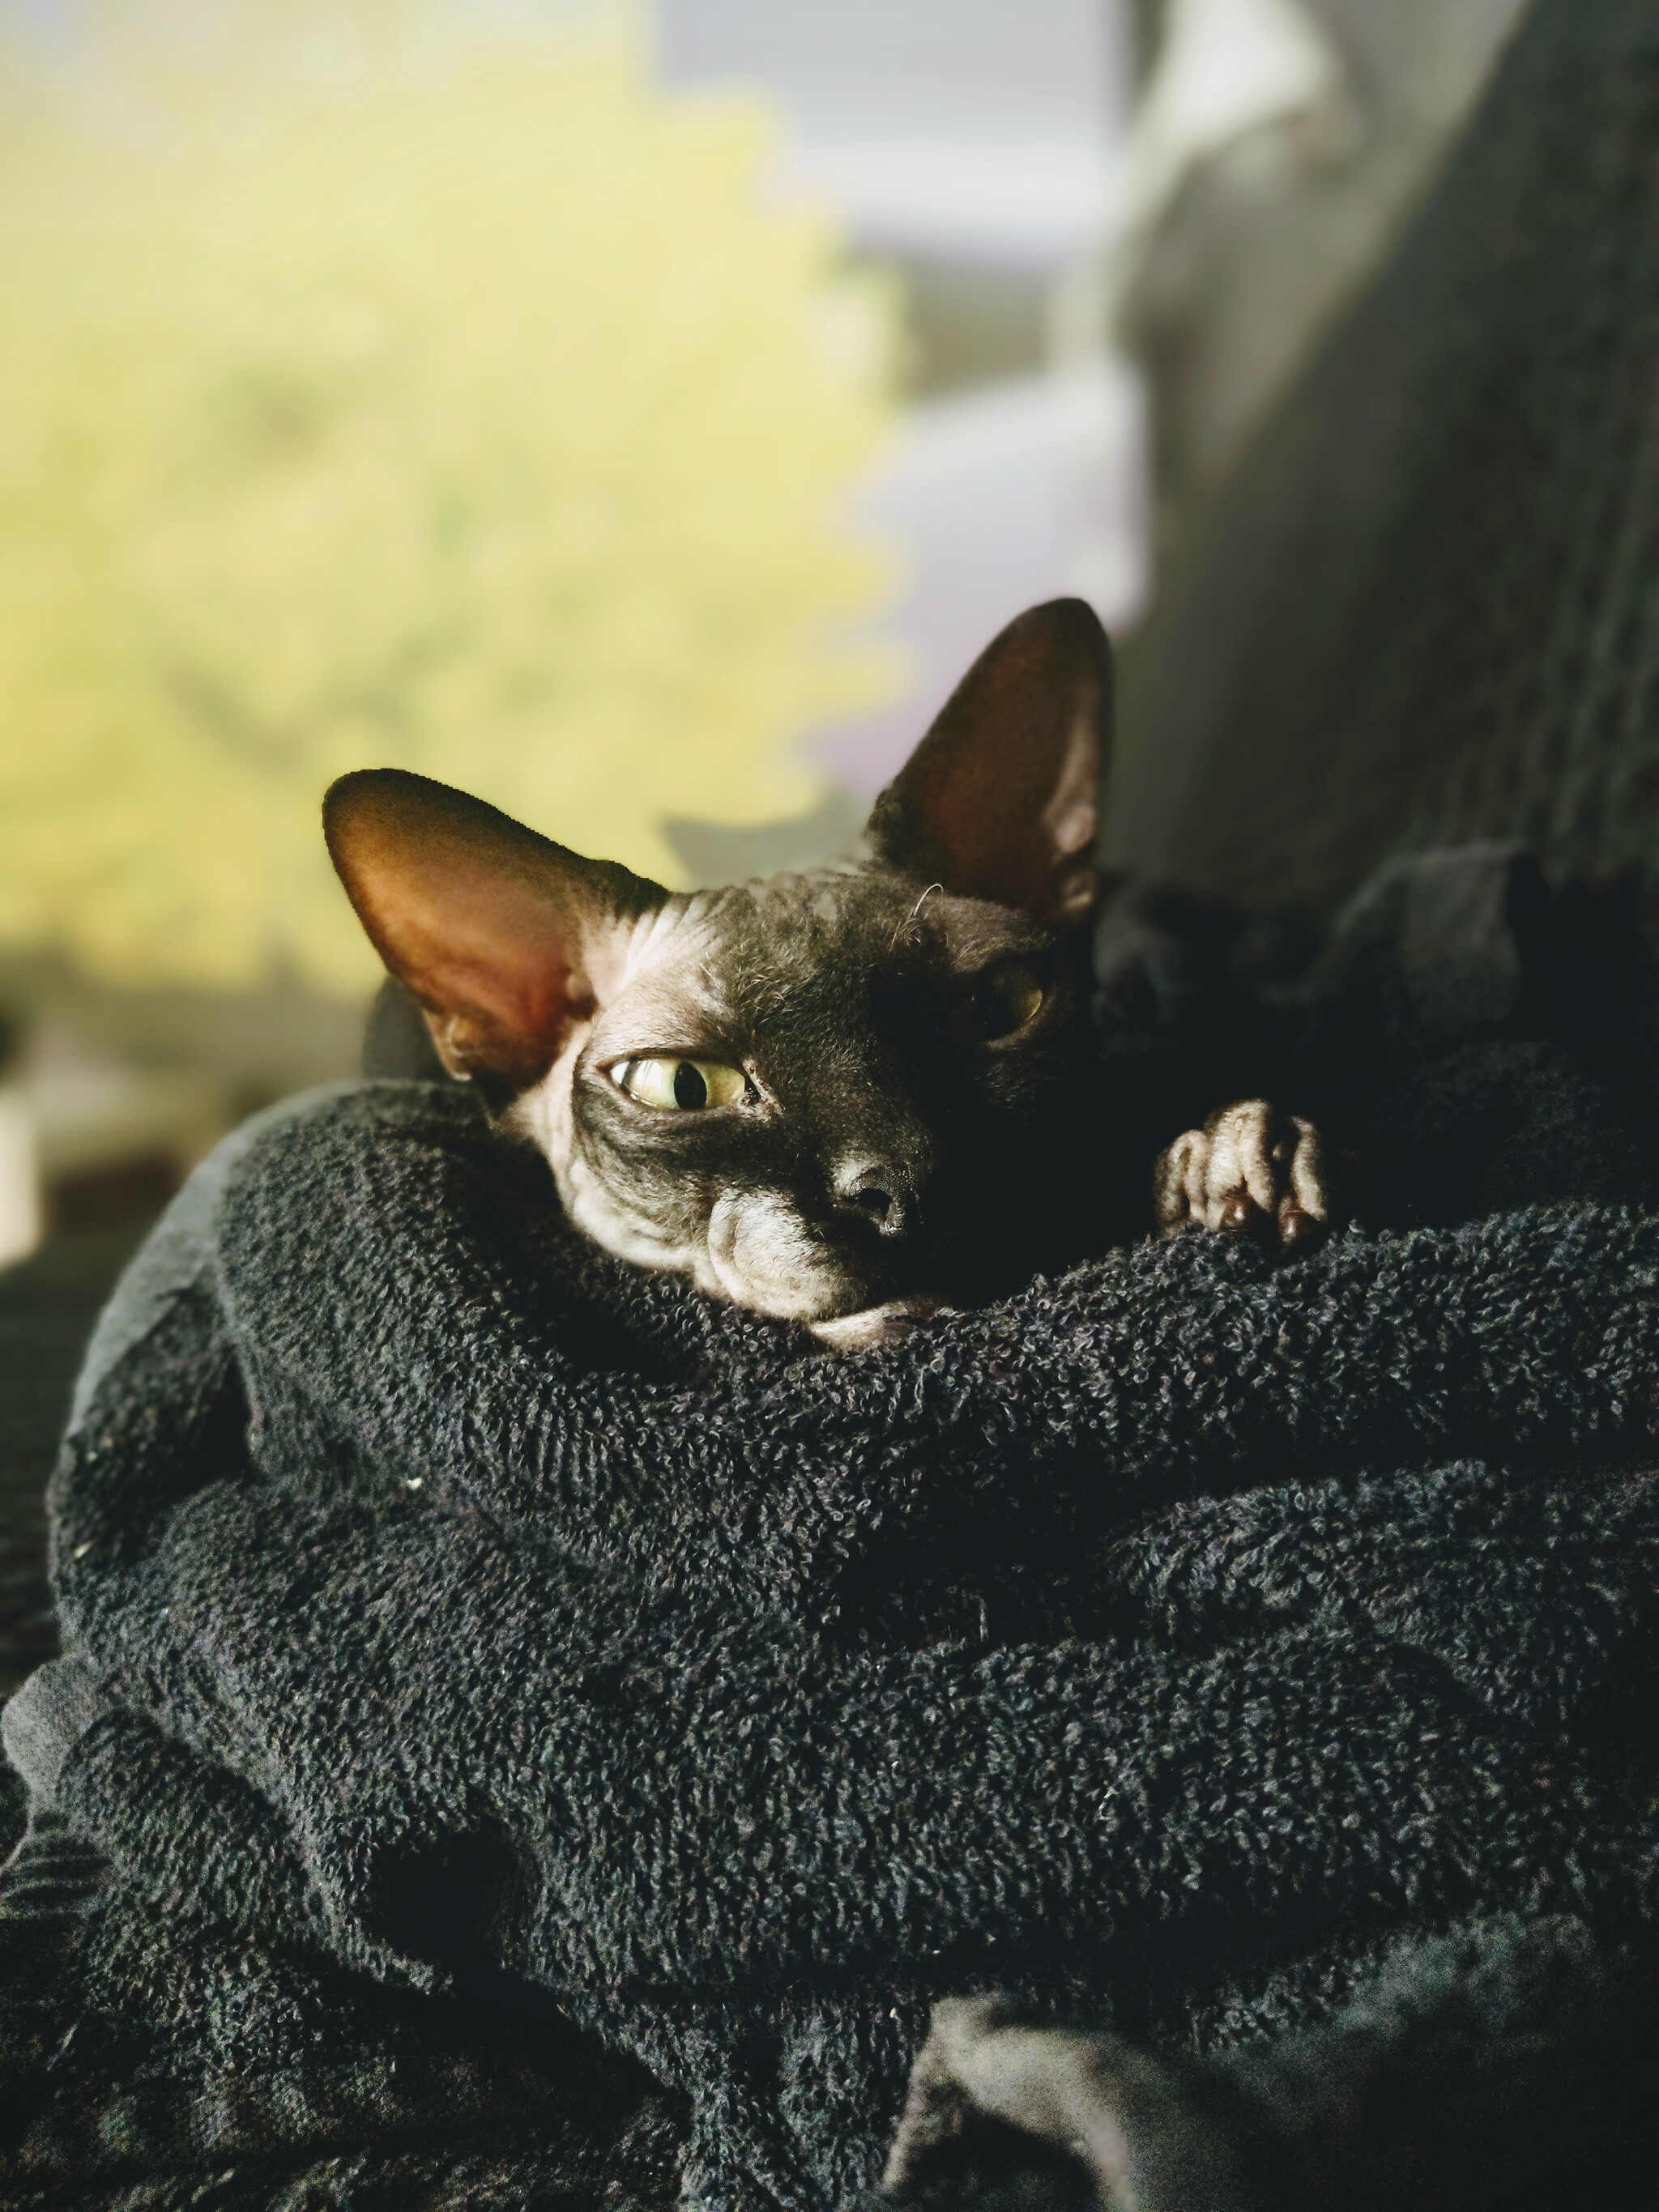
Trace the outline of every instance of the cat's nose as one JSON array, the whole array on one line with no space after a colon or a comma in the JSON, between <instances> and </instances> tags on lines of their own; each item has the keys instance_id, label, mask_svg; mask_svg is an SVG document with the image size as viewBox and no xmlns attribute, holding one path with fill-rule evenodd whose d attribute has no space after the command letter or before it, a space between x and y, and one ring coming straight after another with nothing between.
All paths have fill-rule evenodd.
<instances>
[{"instance_id":1,"label":"cat's nose","mask_svg":"<svg viewBox=\"0 0 1659 2212\"><path fill-rule=\"evenodd\" d=\"M917 1209L916 1180L908 1169L896 1161L866 1158L844 1163L835 1173L832 1186L838 1211L862 1218L884 1237L905 1235L915 1224Z\"/></svg>"}]
</instances>

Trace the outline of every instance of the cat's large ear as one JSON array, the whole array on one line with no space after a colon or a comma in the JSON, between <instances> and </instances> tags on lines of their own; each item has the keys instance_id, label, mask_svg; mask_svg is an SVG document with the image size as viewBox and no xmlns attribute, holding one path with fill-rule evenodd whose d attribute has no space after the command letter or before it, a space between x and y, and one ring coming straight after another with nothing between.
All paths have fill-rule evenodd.
<instances>
[{"instance_id":1,"label":"cat's large ear","mask_svg":"<svg viewBox=\"0 0 1659 2212\"><path fill-rule=\"evenodd\" d=\"M877 799L866 836L875 859L959 894L1023 908L1048 927L1065 927L1088 915L1097 891L1096 842L1100 788L1109 756L1113 706L1109 641L1091 608L1079 599L1060 599L1030 609L1011 623L978 657L899 775Z\"/></svg>"},{"instance_id":2,"label":"cat's large ear","mask_svg":"<svg viewBox=\"0 0 1659 2212\"><path fill-rule=\"evenodd\" d=\"M616 985L629 924L666 899L667 892L617 865L588 860L541 836L486 804L434 781L399 769L349 774L331 786L324 801L324 829L331 856L362 922L386 965L423 1007L441 1057L452 1073L526 1087L550 1067L576 1023L592 1014Z\"/></svg>"}]
</instances>

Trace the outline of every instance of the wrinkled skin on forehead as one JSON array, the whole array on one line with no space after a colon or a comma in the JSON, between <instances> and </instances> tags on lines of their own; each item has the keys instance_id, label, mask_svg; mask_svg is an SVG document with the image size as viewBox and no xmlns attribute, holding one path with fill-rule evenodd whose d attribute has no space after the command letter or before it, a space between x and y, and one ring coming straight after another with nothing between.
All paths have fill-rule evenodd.
<instances>
[{"instance_id":1,"label":"wrinkled skin on forehead","mask_svg":"<svg viewBox=\"0 0 1659 2212\"><path fill-rule=\"evenodd\" d=\"M898 1303L908 1311L969 1300L1028 1261L1054 1151L1082 1085L1075 1078L1088 1048L1086 931L1047 932L1014 908L957 896L885 869L799 875L669 901L637 930L618 989L508 1117L549 1155L570 1218L610 1249L644 1264L684 1270L704 1289L766 1314L815 1323ZM653 1114L627 1097L612 1073L634 1057L661 1054L733 1064L750 1079L753 1101L721 1113ZM1042 1008L1015 1036L988 1040L975 1034L975 984L1010 959L1028 966L1044 988ZM883 1218L852 1195L874 1191L890 1200Z\"/></svg>"}]
</instances>

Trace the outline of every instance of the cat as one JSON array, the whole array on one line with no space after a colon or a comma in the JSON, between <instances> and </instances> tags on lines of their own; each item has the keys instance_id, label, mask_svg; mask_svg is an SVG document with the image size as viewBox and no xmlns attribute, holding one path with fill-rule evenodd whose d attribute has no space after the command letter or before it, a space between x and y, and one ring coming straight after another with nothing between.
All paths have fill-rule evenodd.
<instances>
[{"instance_id":1,"label":"cat","mask_svg":"<svg viewBox=\"0 0 1659 2212\"><path fill-rule=\"evenodd\" d=\"M841 1349L877 1342L1009 1285L1034 1265L1081 1254L1102 1231L1123 1144L1091 1122L1090 984L1098 796L1109 752L1113 679L1106 633L1084 602L1062 599L1021 614L983 652L872 811L861 856L842 866L686 895L567 850L465 793L394 768L346 775L325 799L325 836L348 895L388 969L420 1005L445 1069L477 1085L499 1127L544 1152L572 1224L627 1261L686 1273L705 1293L805 1328ZM1328 1212L1316 1131L1250 1099L1181 1134L1157 1160L1152 1216L1165 1235L1197 1223L1234 1234L1264 1228L1288 1247L1317 1236ZM1151 1152L1130 1176L1144 1194Z\"/></svg>"}]
</instances>

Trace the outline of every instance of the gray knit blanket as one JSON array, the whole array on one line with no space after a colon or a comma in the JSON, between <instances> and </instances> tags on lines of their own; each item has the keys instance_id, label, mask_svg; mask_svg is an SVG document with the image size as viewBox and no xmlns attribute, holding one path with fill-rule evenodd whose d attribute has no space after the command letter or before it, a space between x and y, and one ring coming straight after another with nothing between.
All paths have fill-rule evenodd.
<instances>
[{"instance_id":1,"label":"gray knit blanket","mask_svg":"<svg viewBox=\"0 0 1659 2212\"><path fill-rule=\"evenodd\" d=\"M1655 0L1532 0L1479 108L1403 236L1256 438L1161 585L1150 623L1121 655L1119 770L1106 830L1112 856L1228 902L1272 913L1296 904L1328 915L1397 846L1520 836L1563 873L1633 865L1659 887L1659 711L1651 677L1659 648L1659 166L1653 159L1653 114L1659 91L1659 8ZM1468 0L1435 8L1448 40ZM1392 10L1373 0L1378 38Z\"/></svg>"},{"instance_id":2,"label":"gray knit blanket","mask_svg":"<svg viewBox=\"0 0 1659 2212\"><path fill-rule=\"evenodd\" d=\"M8 1714L7 1741L35 1798L0 1921L7 2205L143 2207L836 2206L872 2185L935 1998L988 1986L1159 2049L1223 2052L1334 2017L1401 1942L1508 1917L1628 1946L1650 1923L1658 1766L1645 1689L1659 1539L1659 1219L1608 1203L1510 1212L1458 1228L1346 1237L1289 1266L1200 1235L1127 1249L898 1345L847 1358L606 1258L566 1227L543 1161L489 1133L465 1091L404 1082L320 1094L251 1125L200 1170L131 1270L94 1341L52 1493L55 1571L68 1652Z\"/></svg>"}]
</instances>

